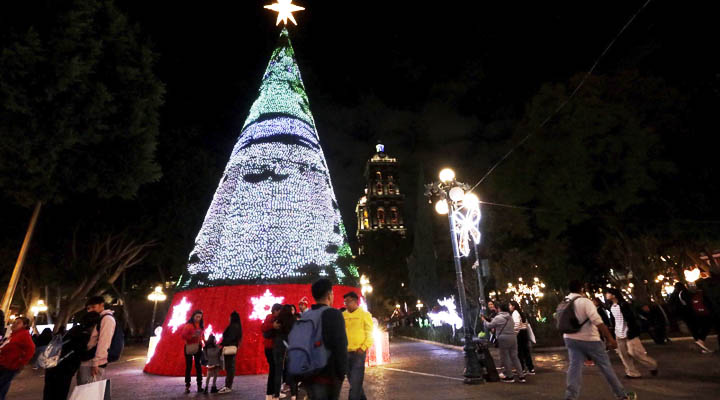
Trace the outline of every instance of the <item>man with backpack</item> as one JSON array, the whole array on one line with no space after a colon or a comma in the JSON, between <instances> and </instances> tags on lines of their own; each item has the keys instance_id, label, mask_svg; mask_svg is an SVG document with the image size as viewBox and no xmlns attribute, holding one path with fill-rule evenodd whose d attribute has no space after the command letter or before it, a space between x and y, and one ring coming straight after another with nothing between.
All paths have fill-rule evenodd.
<instances>
[{"instance_id":1,"label":"man with backpack","mask_svg":"<svg viewBox=\"0 0 720 400\"><path fill-rule=\"evenodd\" d=\"M296 321L289 335L288 344L289 373L300 378L311 400L335 400L339 399L341 387L348 368L348 343L343 315L331 306L334 299L332 284L328 279L320 279L312 285L312 294L316 304L302 314L301 320Z\"/></svg>"},{"instance_id":2,"label":"man with backpack","mask_svg":"<svg viewBox=\"0 0 720 400\"><path fill-rule=\"evenodd\" d=\"M116 322L113 315L113 310L105 310L105 302L103 296L95 296L88 299L86 303L86 310L89 312L97 312L100 316L100 322L92 331L87 347L89 353L93 357L82 362L78 370L77 379L77 385L87 384L92 382L105 379L105 370L109 361L109 353L110 349L116 329Z\"/></svg>"},{"instance_id":3,"label":"man with backpack","mask_svg":"<svg viewBox=\"0 0 720 400\"><path fill-rule=\"evenodd\" d=\"M563 333L564 340L568 351L569 365L567 373L567 382L565 398L571 400L579 398L581 387L583 362L588 358L593 360L612 390L617 399L637 399L634 393L626 393L624 388L614 372L600 335L604 337L609 348L617 348L617 344L598 312L592 301L582 296L583 283L575 280L570 282L569 287L570 293L558 307L556 315L558 330Z\"/></svg>"}]
</instances>

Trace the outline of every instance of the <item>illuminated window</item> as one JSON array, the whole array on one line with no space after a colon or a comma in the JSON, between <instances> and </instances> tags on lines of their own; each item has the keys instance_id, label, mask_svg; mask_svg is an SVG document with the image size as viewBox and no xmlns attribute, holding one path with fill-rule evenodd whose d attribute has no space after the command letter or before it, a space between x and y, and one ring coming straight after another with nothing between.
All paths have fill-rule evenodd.
<instances>
[{"instance_id":1,"label":"illuminated window","mask_svg":"<svg viewBox=\"0 0 720 400\"><path fill-rule=\"evenodd\" d=\"M383 208L379 208L377 211L377 216L378 224L381 226L385 224L385 213Z\"/></svg>"},{"instance_id":2,"label":"illuminated window","mask_svg":"<svg viewBox=\"0 0 720 400\"><path fill-rule=\"evenodd\" d=\"M390 211L390 218L391 224L396 225L399 223L399 216L398 211L396 207L392 207Z\"/></svg>"}]
</instances>

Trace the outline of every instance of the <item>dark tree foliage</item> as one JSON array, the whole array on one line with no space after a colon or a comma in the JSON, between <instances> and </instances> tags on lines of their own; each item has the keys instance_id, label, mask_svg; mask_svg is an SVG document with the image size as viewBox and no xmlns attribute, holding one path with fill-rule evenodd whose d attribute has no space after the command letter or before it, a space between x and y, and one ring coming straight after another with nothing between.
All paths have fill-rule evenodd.
<instances>
[{"instance_id":1,"label":"dark tree foliage","mask_svg":"<svg viewBox=\"0 0 720 400\"><path fill-rule=\"evenodd\" d=\"M417 297L423 300L424 304L432 306L439 296L439 285L437 269L437 256L434 244L432 206L425 197L421 186L425 180L422 169L418 177L417 206L412 252L408 259L408 275L410 288Z\"/></svg>"},{"instance_id":2,"label":"dark tree foliage","mask_svg":"<svg viewBox=\"0 0 720 400\"><path fill-rule=\"evenodd\" d=\"M3 6L0 67L0 187L4 195L24 206L38 202L61 202L74 194L87 193L103 198L117 196L128 198L134 196L141 185L158 179L161 173L154 157L159 124L158 111L163 102L164 87L152 71L157 57L140 35L138 28L130 24L111 1L87 0L63 0L50 2L28 1L19 6L27 9L11 9L7 1Z\"/></svg>"}]
</instances>

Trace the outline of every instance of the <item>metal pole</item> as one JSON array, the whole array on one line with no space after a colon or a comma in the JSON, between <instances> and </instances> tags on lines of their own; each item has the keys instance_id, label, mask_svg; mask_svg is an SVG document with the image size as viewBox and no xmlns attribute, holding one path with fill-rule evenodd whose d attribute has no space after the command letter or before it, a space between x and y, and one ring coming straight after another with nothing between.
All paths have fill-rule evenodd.
<instances>
[{"instance_id":1,"label":"metal pole","mask_svg":"<svg viewBox=\"0 0 720 400\"><path fill-rule=\"evenodd\" d=\"M473 336L469 326L471 322L466 312L467 306L461 264L461 257L459 253L457 240L455 231L454 216L453 217L454 207L450 201L444 200L448 202L448 215L450 231L458 289L459 301L458 307L463 320L463 331L465 340L464 347L465 358L464 383L469 384L476 384L483 383L483 372L478 357L473 340Z\"/></svg>"},{"instance_id":2,"label":"metal pole","mask_svg":"<svg viewBox=\"0 0 720 400\"><path fill-rule=\"evenodd\" d=\"M483 315L485 314L485 308L486 306L484 290L484 283L481 270L482 268L481 261L478 249L478 243L473 242L474 244L474 249L476 257L477 265L476 270L478 282L480 314Z\"/></svg>"},{"instance_id":3,"label":"metal pole","mask_svg":"<svg viewBox=\"0 0 720 400\"><path fill-rule=\"evenodd\" d=\"M32 216L23 242L9 283L8 288L4 295L1 306L3 313L7 316L19 279L21 275L24 262L40 211L42 203L38 202L35 208Z\"/></svg>"},{"instance_id":4,"label":"metal pole","mask_svg":"<svg viewBox=\"0 0 720 400\"><path fill-rule=\"evenodd\" d=\"M156 300L155 299L154 304L152 317L150 331L150 336L152 336L154 329L154 324L156 316L156 310L158 301Z\"/></svg>"}]
</instances>

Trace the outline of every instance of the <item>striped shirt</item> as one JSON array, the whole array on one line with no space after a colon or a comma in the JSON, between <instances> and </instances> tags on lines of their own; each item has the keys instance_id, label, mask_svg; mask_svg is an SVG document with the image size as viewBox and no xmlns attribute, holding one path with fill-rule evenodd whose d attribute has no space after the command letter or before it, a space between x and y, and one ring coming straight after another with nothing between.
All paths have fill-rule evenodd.
<instances>
[{"instance_id":1,"label":"striped shirt","mask_svg":"<svg viewBox=\"0 0 720 400\"><path fill-rule=\"evenodd\" d=\"M619 304L613 304L611 307L611 312L614 318L615 324L615 334L617 339L623 339L627 337L627 331L628 329L621 311Z\"/></svg>"}]
</instances>

